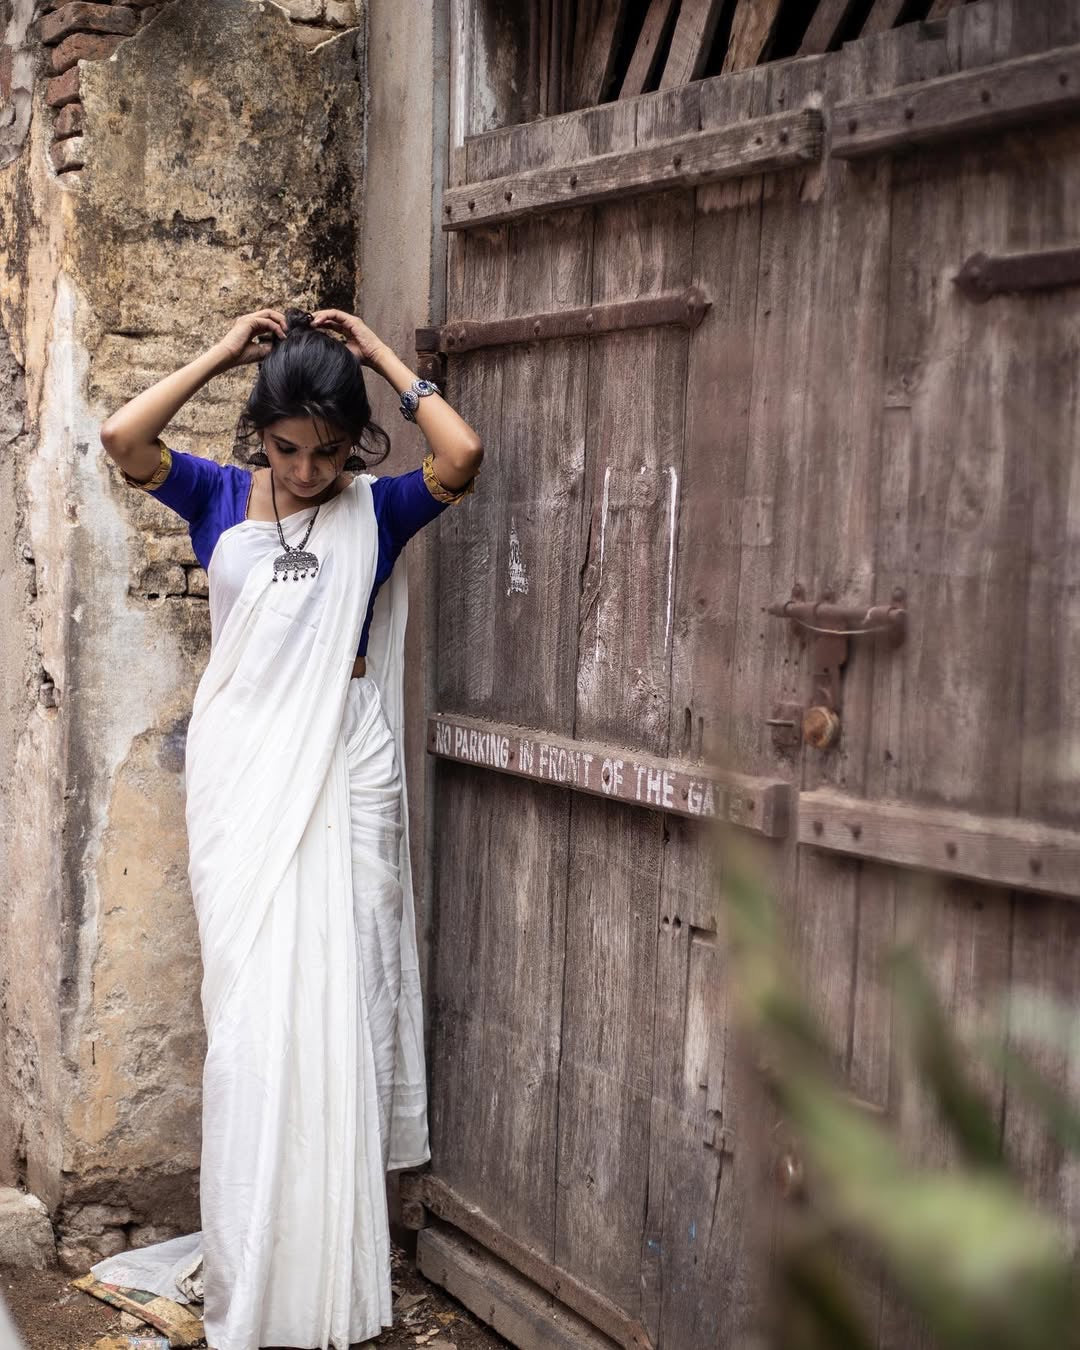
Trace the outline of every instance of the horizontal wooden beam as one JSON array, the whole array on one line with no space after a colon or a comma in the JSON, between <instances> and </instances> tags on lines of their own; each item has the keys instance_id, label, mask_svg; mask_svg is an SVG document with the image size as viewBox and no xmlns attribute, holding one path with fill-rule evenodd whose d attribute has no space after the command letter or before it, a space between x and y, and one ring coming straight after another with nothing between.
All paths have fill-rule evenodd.
<instances>
[{"instance_id":1,"label":"horizontal wooden beam","mask_svg":"<svg viewBox=\"0 0 1080 1350\"><path fill-rule=\"evenodd\" d=\"M626 1350L652 1350L652 1343L645 1328L608 1299L590 1288L571 1273L510 1235L476 1206L459 1195L442 1180L428 1172L403 1182L403 1190L410 1199L417 1198L438 1218L467 1235L571 1309Z\"/></svg>"},{"instance_id":2,"label":"horizontal wooden beam","mask_svg":"<svg viewBox=\"0 0 1080 1350\"><path fill-rule=\"evenodd\" d=\"M1080 247L1073 246L991 255L977 253L968 258L953 279L958 289L969 298L978 302L989 300L993 295L1056 289L1080 284Z\"/></svg>"},{"instance_id":3,"label":"horizontal wooden beam","mask_svg":"<svg viewBox=\"0 0 1080 1350\"><path fill-rule=\"evenodd\" d=\"M443 1288L513 1346L526 1350L613 1350L615 1343L486 1249L446 1224L426 1228L417 1234L416 1261L421 1274ZM452 1344L440 1338L435 1344Z\"/></svg>"},{"instance_id":4,"label":"horizontal wooden beam","mask_svg":"<svg viewBox=\"0 0 1080 1350\"><path fill-rule=\"evenodd\" d=\"M495 224L538 213L785 169L818 160L821 151L822 121L819 111L811 109L750 120L717 130L700 132L636 149L605 154L554 167L546 167L448 189L443 196L443 229L456 230Z\"/></svg>"},{"instance_id":5,"label":"horizontal wooden beam","mask_svg":"<svg viewBox=\"0 0 1080 1350\"><path fill-rule=\"evenodd\" d=\"M798 805L797 841L869 860L956 876L1001 886L1080 898L1080 832L1054 828L1034 822L1004 817L978 816L943 808L868 801L823 789L801 794Z\"/></svg>"},{"instance_id":6,"label":"horizontal wooden beam","mask_svg":"<svg viewBox=\"0 0 1080 1350\"><path fill-rule=\"evenodd\" d=\"M558 339L596 336L646 327L673 326L694 330L699 324L712 303L700 288L690 287L683 291L639 299L491 320L457 320L436 328L416 329L417 351L459 353L477 349Z\"/></svg>"},{"instance_id":7,"label":"horizontal wooden beam","mask_svg":"<svg viewBox=\"0 0 1080 1350\"><path fill-rule=\"evenodd\" d=\"M786 782L712 770L614 747L571 739L527 728L441 714L429 717L427 749L435 756L682 816L720 821L775 838L787 834L791 789Z\"/></svg>"},{"instance_id":8,"label":"horizontal wooden beam","mask_svg":"<svg viewBox=\"0 0 1080 1350\"><path fill-rule=\"evenodd\" d=\"M832 113L831 154L844 158L853 158L911 145L983 133L1080 110L1080 46L1070 46L904 87L885 95L837 105Z\"/></svg>"}]
</instances>

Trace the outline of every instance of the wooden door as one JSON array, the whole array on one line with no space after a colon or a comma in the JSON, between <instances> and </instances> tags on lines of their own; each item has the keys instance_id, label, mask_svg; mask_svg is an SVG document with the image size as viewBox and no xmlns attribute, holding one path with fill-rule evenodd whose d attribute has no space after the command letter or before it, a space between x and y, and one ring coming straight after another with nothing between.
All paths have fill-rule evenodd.
<instances>
[{"instance_id":1,"label":"wooden door","mask_svg":"<svg viewBox=\"0 0 1080 1350\"><path fill-rule=\"evenodd\" d=\"M477 496L440 523L437 661L434 939L431 985L433 1168L412 1192L423 1205L422 1264L520 1345L629 1345L684 1350L749 1343L774 1207L755 1086L735 1070L723 951L722 882L710 865L711 822L718 817L761 838L813 999L856 1096L895 1115L925 1157L949 1157L929 1107L899 1070L880 958L900 935L914 939L961 1023L987 1007L1012 980L1076 995L1079 889L1080 478L1073 449L1078 381L1070 292L1051 288L976 299L953 279L975 253L991 256L980 277L1046 275L1048 249L1072 244L1080 179L1080 123L1060 95L1080 56L1036 54L1078 37L1048 4L1034 30L996 0L825 54L471 138L443 204L452 233L446 325L426 341L447 354L450 395L491 447ZM1032 1190L1077 1221L1080 1189L999 1082L987 1081L1009 1145L1024 1159ZM873 632L850 637L839 668L813 627L885 628L903 611L899 645ZM820 750L797 735L805 710L830 700L841 733ZM776 613L791 597L833 605L822 622ZM910 1344L915 1333L885 1308L881 1344ZM1026 273L992 259L1013 252L1037 255ZM1062 1083L1078 1068L1049 1065Z\"/></svg>"}]
</instances>

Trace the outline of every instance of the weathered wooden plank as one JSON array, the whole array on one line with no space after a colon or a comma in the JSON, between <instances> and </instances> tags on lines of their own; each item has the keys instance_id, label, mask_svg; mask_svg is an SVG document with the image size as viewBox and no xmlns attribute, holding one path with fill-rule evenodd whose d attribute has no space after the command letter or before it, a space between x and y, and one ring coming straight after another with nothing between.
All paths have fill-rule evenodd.
<instances>
[{"instance_id":1,"label":"weathered wooden plank","mask_svg":"<svg viewBox=\"0 0 1080 1350\"><path fill-rule=\"evenodd\" d=\"M968 2L968 0L934 0L927 15L927 19L934 20L947 16L949 12Z\"/></svg>"},{"instance_id":2,"label":"weathered wooden plank","mask_svg":"<svg viewBox=\"0 0 1080 1350\"><path fill-rule=\"evenodd\" d=\"M582 61L575 71L574 98L576 107L592 106L601 102L611 81L618 47L626 17L627 0L602 0L601 8Z\"/></svg>"},{"instance_id":3,"label":"weathered wooden plank","mask_svg":"<svg viewBox=\"0 0 1080 1350\"><path fill-rule=\"evenodd\" d=\"M458 1235L452 1229L432 1226L419 1233L417 1243L417 1264L423 1276L444 1288L518 1350L612 1350L616 1343L596 1331L593 1327L480 1246Z\"/></svg>"},{"instance_id":4,"label":"weathered wooden plank","mask_svg":"<svg viewBox=\"0 0 1080 1350\"><path fill-rule=\"evenodd\" d=\"M481 321L460 319L436 329L416 330L431 351L461 353L484 347L499 347L577 337L594 337L630 329L671 325L691 329L699 324L711 302L699 288L690 287L679 293L615 302L611 304L552 310L539 313L524 314L508 319ZM581 229L580 217L569 229Z\"/></svg>"},{"instance_id":5,"label":"weathered wooden plank","mask_svg":"<svg viewBox=\"0 0 1080 1350\"><path fill-rule=\"evenodd\" d=\"M1077 954L1080 949L1080 906L1056 898L1027 896L1020 898L1014 913L1010 973L1012 986L1036 999L1054 1000L1058 1005L1075 1009L1080 995ZM1003 1139L1007 1156L1019 1170L1027 1194L1061 1221L1074 1248L1080 1238L1080 1183L1075 1160L1049 1131L1042 1111L1019 1090L1006 1092ZM1041 1041L1015 1022L1010 1030L1011 1048L1018 1052L1056 1088L1074 1102L1080 1093L1080 1051Z\"/></svg>"},{"instance_id":6,"label":"weathered wooden plank","mask_svg":"<svg viewBox=\"0 0 1080 1350\"><path fill-rule=\"evenodd\" d=\"M799 505L797 575L811 602L830 594L836 602L818 609L815 623L824 628L858 628L854 615L877 599L874 565L878 510L876 484L880 470L883 367L887 328L891 187L891 165L887 160L854 169L842 161L830 161L824 169L818 266L811 316L813 343L803 427L803 451L813 467ZM841 1066L849 1069L860 906L859 869L846 860L811 854L800 859L797 933L807 988ZM843 733L839 744L827 753L804 749L802 781L807 788L839 783L858 793L865 779L875 640L851 642L841 679ZM837 101L874 91L892 80L898 43L880 40L848 45L833 58L828 97ZM849 362L860 378L837 385L833 373ZM813 699L809 680L802 688L803 707ZM870 618L871 628L886 623L888 614Z\"/></svg>"},{"instance_id":7,"label":"weathered wooden plank","mask_svg":"<svg viewBox=\"0 0 1080 1350\"><path fill-rule=\"evenodd\" d=\"M663 753L667 745L675 542L683 429L687 334L665 328L616 334L591 343L588 444L591 503L580 587L577 736L606 740L618 735L647 752ZM684 193L606 208L598 216L594 238L594 300L689 284L692 199ZM650 372L643 381L636 372Z\"/></svg>"},{"instance_id":8,"label":"weathered wooden plank","mask_svg":"<svg viewBox=\"0 0 1080 1350\"><path fill-rule=\"evenodd\" d=\"M853 158L911 145L965 137L1070 114L1080 109L1080 45L1039 54L900 88L890 94L838 105L834 110L831 150L835 156Z\"/></svg>"},{"instance_id":9,"label":"weathered wooden plank","mask_svg":"<svg viewBox=\"0 0 1080 1350\"><path fill-rule=\"evenodd\" d=\"M880 34L892 28L899 18L908 0L874 0L874 4L867 17L861 30L860 37L864 38Z\"/></svg>"},{"instance_id":10,"label":"weathered wooden plank","mask_svg":"<svg viewBox=\"0 0 1080 1350\"><path fill-rule=\"evenodd\" d=\"M433 1160L441 1175L549 1257L554 1247L556 1126L565 926L568 803L565 796L528 783L502 782L494 793L489 778L457 765L439 764L435 779L435 835L440 841L435 895L432 1017L433 1051L441 1067L432 1084L431 1123ZM448 512L440 523L438 699L452 692L457 707L509 712L569 730L573 707L573 673L567 653L573 649L572 577L582 476L579 447L584 424L584 372L569 353L552 348L545 359L564 396L532 412L542 443L521 447L523 383L533 389L539 372L497 354L477 353L451 363L450 380L454 401L493 444L510 448L485 469L485 484L461 513ZM519 299L523 282L554 307L588 299L589 260L577 237L532 224L468 235L464 267L452 273L448 312L503 316ZM549 604L524 614L522 593L505 596L511 528L520 495L534 504L516 525L535 583L550 585ZM481 868L470 858L471 815L491 829ZM507 644L523 657L522 676L511 684L496 674ZM535 258L510 262L522 230L537 231ZM470 147L475 171L487 172L488 143ZM503 413L503 387L512 400L509 416ZM534 531L544 535L544 553L537 552Z\"/></svg>"},{"instance_id":11,"label":"weathered wooden plank","mask_svg":"<svg viewBox=\"0 0 1080 1350\"><path fill-rule=\"evenodd\" d=\"M821 118L813 109L780 114L709 132L697 132L639 149L597 156L555 168L544 168L486 181L471 181L467 187L449 189L443 197L443 230L471 229L533 213L663 191L689 188L704 183L797 166L817 159L821 145Z\"/></svg>"},{"instance_id":12,"label":"weathered wooden plank","mask_svg":"<svg viewBox=\"0 0 1080 1350\"><path fill-rule=\"evenodd\" d=\"M661 878L646 1225L642 1256L643 1319L663 1344L695 1350L750 1342L764 1289L771 1215L760 1194L760 1142L770 1136L758 1099L739 1079L723 937L722 866L717 842L701 822L669 819ZM717 287L716 303L691 337L687 380L685 448L679 490L668 755L706 755L728 764L732 676L737 660L734 617L738 592L741 528L757 305L762 182L761 177L699 189L694 230L693 275ZM751 116L761 74L750 71L701 86L700 118L704 128Z\"/></svg>"},{"instance_id":13,"label":"weathered wooden plank","mask_svg":"<svg viewBox=\"0 0 1080 1350\"><path fill-rule=\"evenodd\" d=\"M553 784L578 792L630 803L668 813L736 825L775 839L787 831L789 792L787 783L728 772L714 773L684 761L663 759L607 744L582 741L520 726L436 714L428 720L428 750L437 757Z\"/></svg>"},{"instance_id":14,"label":"weathered wooden plank","mask_svg":"<svg viewBox=\"0 0 1080 1350\"><path fill-rule=\"evenodd\" d=\"M425 1206L440 1219L466 1234L540 1288L553 1295L626 1350L651 1350L651 1342L642 1326L609 1301L587 1286L570 1271L555 1264L504 1229L478 1206L459 1194L436 1176L425 1174L418 1178L417 1189Z\"/></svg>"},{"instance_id":15,"label":"weathered wooden plank","mask_svg":"<svg viewBox=\"0 0 1080 1350\"><path fill-rule=\"evenodd\" d=\"M781 6L782 0L740 0L733 14L731 30L722 68L724 74L754 67L759 62L770 41Z\"/></svg>"},{"instance_id":16,"label":"weathered wooden plank","mask_svg":"<svg viewBox=\"0 0 1080 1350\"><path fill-rule=\"evenodd\" d=\"M942 262L981 248L1005 247L1010 175L1029 156L1004 140L989 157L975 146L923 152L895 163L887 389L890 467L877 583L904 585L911 617L904 649L877 686L888 700L877 715L870 750L872 788L914 806L949 806L988 816L1015 815L1023 655L1014 627L1024 572L1015 542L1026 507L1017 451L1025 435L1010 419L1009 403L1022 395L1025 361L1004 366L1000 357L1016 340L1010 306L1000 308L992 325L950 287L941 290ZM896 872L895 940L914 944L953 1025L963 1033L990 1017L1009 981L1013 897L1001 886L905 870ZM902 1019L898 1019L890 1107L898 1115L909 1151L934 1167L955 1165L958 1150L905 1051ZM932 1345L926 1330L889 1299L883 1307L880 1343L884 1350ZM978 42L972 51L958 22L968 7L949 17L949 58L959 63L1001 61L1010 51ZM992 1113L1000 1119L1007 1099L1001 1074L987 1064L970 1065ZM1002 379L1007 368L1021 382L1006 394Z\"/></svg>"},{"instance_id":17,"label":"weathered wooden plank","mask_svg":"<svg viewBox=\"0 0 1080 1350\"><path fill-rule=\"evenodd\" d=\"M882 377L888 318L891 163L887 159L863 167L830 160L823 168L816 276L808 323L811 343L801 450L809 465L798 510L796 575L811 601L832 594L836 604L819 612L818 627L859 627L843 607L863 607L880 597L873 574L878 512L876 485L881 465ZM862 953L878 918L879 880L849 858L805 851L799 861L793 937L806 994L829 1041L837 1065L873 1106L887 1103L889 1045L866 1047L863 1037L889 1029L890 996ZM851 642L842 678L842 738L827 754L804 746L801 769L804 787L843 782L857 791L864 783L875 643L882 638ZM894 80L898 43L891 39L848 44L831 58L826 105L888 88ZM840 1244L834 1254L874 1339L880 1303L880 1280L853 1245ZM838 384L834 372L848 365L858 377ZM810 703L812 683L803 675L801 705ZM867 1071L874 1058L884 1070L875 1081ZM838 24L847 17L834 5L831 20Z\"/></svg>"},{"instance_id":18,"label":"weathered wooden plank","mask_svg":"<svg viewBox=\"0 0 1080 1350\"><path fill-rule=\"evenodd\" d=\"M1017 333L1019 364L1033 373L1017 392L1029 401L1016 412L1017 433L1023 435L1031 505L1023 643L1025 650L1020 751L1019 814L1068 829L1080 830L1080 476L1074 434L1080 391L1075 358L1075 293L1010 297L1001 307L1026 313L1025 327ZM1073 239L1080 193L1080 128L1067 124L1054 131L1045 128L1017 175L1008 230L1010 247L1042 250ZM1065 900L1018 896L1014 905L1010 975L1014 987L1073 1009L1080 1007L1080 906ZM1075 1250L1080 1244L1080 1168L1048 1131L1040 1110L1011 1085L1005 1099L1004 1138L1007 1153L1019 1165L1028 1194L1059 1218ZM1014 1023L1010 1035L1013 1049L1024 1055L1056 1088L1074 1101L1080 1099L1080 1049L1043 1044ZM1046 17L1056 24L1051 40L1080 23L1074 6L1050 6Z\"/></svg>"},{"instance_id":19,"label":"weathered wooden plank","mask_svg":"<svg viewBox=\"0 0 1080 1350\"><path fill-rule=\"evenodd\" d=\"M440 843L435 886L433 986L430 995L434 1073L430 1112L433 1166L438 1175L463 1196L482 1204L493 1220L550 1258L554 1242L555 1162L565 928L567 848L565 800L551 789L507 778L494 793L489 778L461 765L440 764L436 777L435 834Z\"/></svg>"},{"instance_id":20,"label":"weathered wooden plank","mask_svg":"<svg viewBox=\"0 0 1080 1350\"><path fill-rule=\"evenodd\" d=\"M819 55L828 51L835 43L842 27L854 7L856 0L819 0L799 48L799 56Z\"/></svg>"},{"instance_id":21,"label":"weathered wooden plank","mask_svg":"<svg viewBox=\"0 0 1080 1350\"><path fill-rule=\"evenodd\" d=\"M585 342L559 340L536 347L517 346L497 355L503 366L503 411L499 455L503 462L494 555L497 585L492 623L495 652L515 654L514 679L496 681L485 708L486 716L571 732L573 723L578 541L584 494L584 445L588 359ZM590 272L588 221L579 211L511 226L508 301L511 313L532 302L551 306L553 315L588 297ZM559 398L547 397L543 391L559 389Z\"/></svg>"},{"instance_id":22,"label":"weathered wooden plank","mask_svg":"<svg viewBox=\"0 0 1080 1350\"><path fill-rule=\"evenodd\" d=\"M661 861L664 834L661 817L618 803L575 794L572 799L569 929L563 1044L574 1048L562 1060L559 1130L559 1194L556 1258L636 1319L642 1315L641 1258L648 1186L651 1074ZM590 499L583 535L575 732L578 737L605 740L612 729L648 754L663 755L667 747L674 545L683 439L687 336L675 330L654 329L613 335L590 343L589 416L586 445ZM689 285L693 200L681 192L598 208L594 233L593 302ZM637 106L636 137L664 141L696 126L697 105L674 92Z\"/></svg>"},{"instance_id":23,"label":"weathered wooden plank","mask_svg":"<svg viewBox=\"0 0 1080 1350\"><path fill-rule=\"evenodd\" d=\"M651 0L628 68L619 92L619 98L633 97L641 94L654 79L660 45L678 6L679 0Z\"/></svg>"},{"instance_id":24,"label":"weathered wooden plank","mask_svg":"<svg viewBox=\"0 0 1080 1350\"><path fill-rule=\"evenodd\" d=\"M682 0L677 22L659 86L661 90L675 88L698 78L703 73L723 6L723 0Z\"/></svg>"},{"instance_id":25,"label":"weathered wooden plank","mask_svg":"<svg viewBox=\"0 0 1080 1350\"><path fill-rule=\"evenodd\" d=\"M555 1260L638 1322L642 1312L641 1261L648 1178L648 1144L651 1114L651 1078L649 1057L654 1019L659 881L662 834L659 818L633 807L586 797L573 799L566 964L560 1092L556 1241Z\"/></svg>"},{"instance_id":26,"label":"weathered wooden plank","mask_svg":"<svg viewBox=\"0 0 1080 1350\"><path fill-rule=\"evenodd\" d=\"M978 815L945 809L868 801L826 788L800 794L798 812L798 842L863 858L1022 889L1080 898L1080 831L1057 829L1036 821Z\"/></svg>"}]
</instances>

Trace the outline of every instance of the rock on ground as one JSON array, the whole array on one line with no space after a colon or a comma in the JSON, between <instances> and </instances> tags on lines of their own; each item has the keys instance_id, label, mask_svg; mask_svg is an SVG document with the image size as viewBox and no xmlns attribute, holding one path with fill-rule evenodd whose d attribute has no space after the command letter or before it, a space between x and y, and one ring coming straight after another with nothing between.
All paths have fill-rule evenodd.
<instances>
[{"instance_id":1,"label":"rock on ground","mask_svg":"<svg viewBox=\"0 0 1080 1350\"><path fill-rule=\"evenodd\" d=\"M9 1188L0 1188L0 1264L20 1268L44 1269L57 1263L54 1234L46 1206L33 1195Z\"/></svg>"}]
</instances>

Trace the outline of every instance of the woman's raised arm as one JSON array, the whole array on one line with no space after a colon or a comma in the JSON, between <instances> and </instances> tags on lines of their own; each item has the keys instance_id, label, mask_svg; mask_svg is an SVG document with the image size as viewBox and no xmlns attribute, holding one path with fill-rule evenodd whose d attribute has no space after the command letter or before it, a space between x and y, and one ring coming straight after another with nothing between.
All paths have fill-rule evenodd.
<instances>
[{"instance_id":1,"label":"woman's raised arm","mask_svg":"<svg viewBox=\"0 0 1080 1350\"><path fill-rule=\"evenodd\" d=\"M264 309L239 319L225 337L194 360L151 386L109 417L101 427L100 438L105 450L124 472L137 481L147 481L161 462L158 439L165 427L183 405L212 377L236 366L261 359L271 347L258 341L261 335L285 337L286 317L278 310Z\"/></svg>"}]
</instances>

